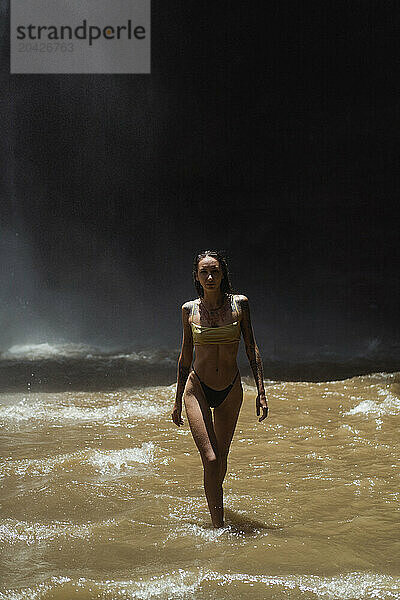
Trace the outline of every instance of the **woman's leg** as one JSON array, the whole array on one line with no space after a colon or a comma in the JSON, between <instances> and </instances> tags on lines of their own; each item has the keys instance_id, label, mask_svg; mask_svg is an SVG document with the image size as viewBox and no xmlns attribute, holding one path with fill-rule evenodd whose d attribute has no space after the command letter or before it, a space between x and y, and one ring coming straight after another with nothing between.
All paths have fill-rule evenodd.
<instances>
[{"instance_id":1,"label":"woman's leg","mask_svg":"<svg viewBox=\"0 0 400 600\"><path fill-rule=\"evenodd\" d=\"M222 486L227 470L227 458L239 415L243 399L243 390L239 375L230 392L221 405L214 409L214 429L217 440L219 458L220 460L220 481Z\"/></svg>"},{"instance_id":2,"label":"woman's leg","mask_svg":"<svg viewBox=\"0 0 400 600\"><path fill-rule=\"evenodd\" d=\"M218 446L213 424L212 419L211 411L205 399L203 391L199 382L192 371L187 381L184 394L184 401L188 420L191 431L202 460L204 472L204 487L213 525L215 527L223 527L222 486L220 476L220 464Z\"/></svg>"}]
</instances>

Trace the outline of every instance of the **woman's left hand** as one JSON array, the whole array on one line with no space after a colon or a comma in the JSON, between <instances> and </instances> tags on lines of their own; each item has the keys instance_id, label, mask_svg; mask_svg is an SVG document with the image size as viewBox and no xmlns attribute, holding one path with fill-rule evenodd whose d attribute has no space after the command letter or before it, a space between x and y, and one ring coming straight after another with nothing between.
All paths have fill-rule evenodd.
<instances>
[{"instance_id":1,"label":"woman's left hand","mask_svg":"<svg viewBox=\"0 0 400 600\"><path fill-rule=\"evenodd\" d=\"M178 427L182 425L183 425L182 412L182 403L180 402L175 402L172 414L171 413L172 420Z\"/></svg>"},{"instance_id":2,"label":"woman's left hand","mask_svg":"<svg viewBox=\"0 0 400 600\"><path fill-rule=\"evenodd\" d=\"M256 412L257 416L259 416L262 409L262 415L259 419L259 423L260 422L266 418L268 414L268 407L267 400L265 394L262 393L257 395L256 402Z\"/></svg>"}]
</instances>

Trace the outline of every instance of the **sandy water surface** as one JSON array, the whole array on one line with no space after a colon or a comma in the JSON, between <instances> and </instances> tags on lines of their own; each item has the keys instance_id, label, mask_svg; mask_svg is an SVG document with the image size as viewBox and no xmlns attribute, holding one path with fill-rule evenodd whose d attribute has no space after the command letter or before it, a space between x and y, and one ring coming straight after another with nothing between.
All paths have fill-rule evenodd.
<instances>
[{"instance_id":1,"label":"sandy water surface","mask_svg":"<svg viewBox=\"0 0 400 600\"><path fill-rule=\"evenodd\" d=\"M187 425L178 430L169 419L175 386L126 388L103 392L86 391L11 393L0 394L1 453L0 458L0 600L61 600L194 598L198 600L228 598L289 600L400 598L399 457L400 373L382 373L335 382L311 383L266 382L271 412L265 424L258 423L254 413L255 388L244 379L245 400L232 446L225 487L226 527L212 530L203 490L201 464Z\"/></svg>"}]
</instances>

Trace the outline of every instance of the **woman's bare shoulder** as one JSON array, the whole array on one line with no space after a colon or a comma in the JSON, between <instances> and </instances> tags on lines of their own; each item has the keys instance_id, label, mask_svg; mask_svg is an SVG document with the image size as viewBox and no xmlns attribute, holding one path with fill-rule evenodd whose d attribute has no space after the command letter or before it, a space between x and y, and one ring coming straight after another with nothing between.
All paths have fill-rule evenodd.
<instances>
[{"instance_id":1,"label":"woman's bare shoulder","mask_svg":"<svg viewBox=\"0 0 400 600\"><path fill-rule=\"evenodd\" d=\"M242 303L248 303L248 297L244 295L240 294L234 294L234 296L233 296L235 300L238 304L242 305Z\"/></svg>"},{"instance_id":2,"label":"woman's bare shoulder","mask_svg":"<svg viewBox=\"0 0 400 600\"><path fill-rule=\"evenodd\" d=\"M185 312L189 313L191 312L194 305L197 301L199 299L196 299L185 302L183 305L182 303L182 311Z\"/></svg>"}]
</instances>

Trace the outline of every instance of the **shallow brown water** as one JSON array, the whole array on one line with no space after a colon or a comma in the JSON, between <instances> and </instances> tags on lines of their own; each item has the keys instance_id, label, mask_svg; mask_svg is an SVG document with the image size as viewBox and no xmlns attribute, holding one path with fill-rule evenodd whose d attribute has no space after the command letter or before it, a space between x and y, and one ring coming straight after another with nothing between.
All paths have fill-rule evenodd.
<instances>
[{"instance_id":1,"label":"shallow brown water","mask_svg":"<svg viewBox=\"0 0 400 600\"><path fill-rule=\"evenodd\" d=\"M400 599L399 456L400 373L358 377L338 382L310 383L265 383L270 403L270 417L261 425L254 415L254 387L244 380L245 400L232 446L225 486L226 528L212 530L203 490L201 464L187 425L178 430L169 419L175 386L116 390L112 392L17 393L0 395L1 451L0 600L65 600L177 598L220 599L240 597L246 599Z\"/></svg>"}]
</instances>

